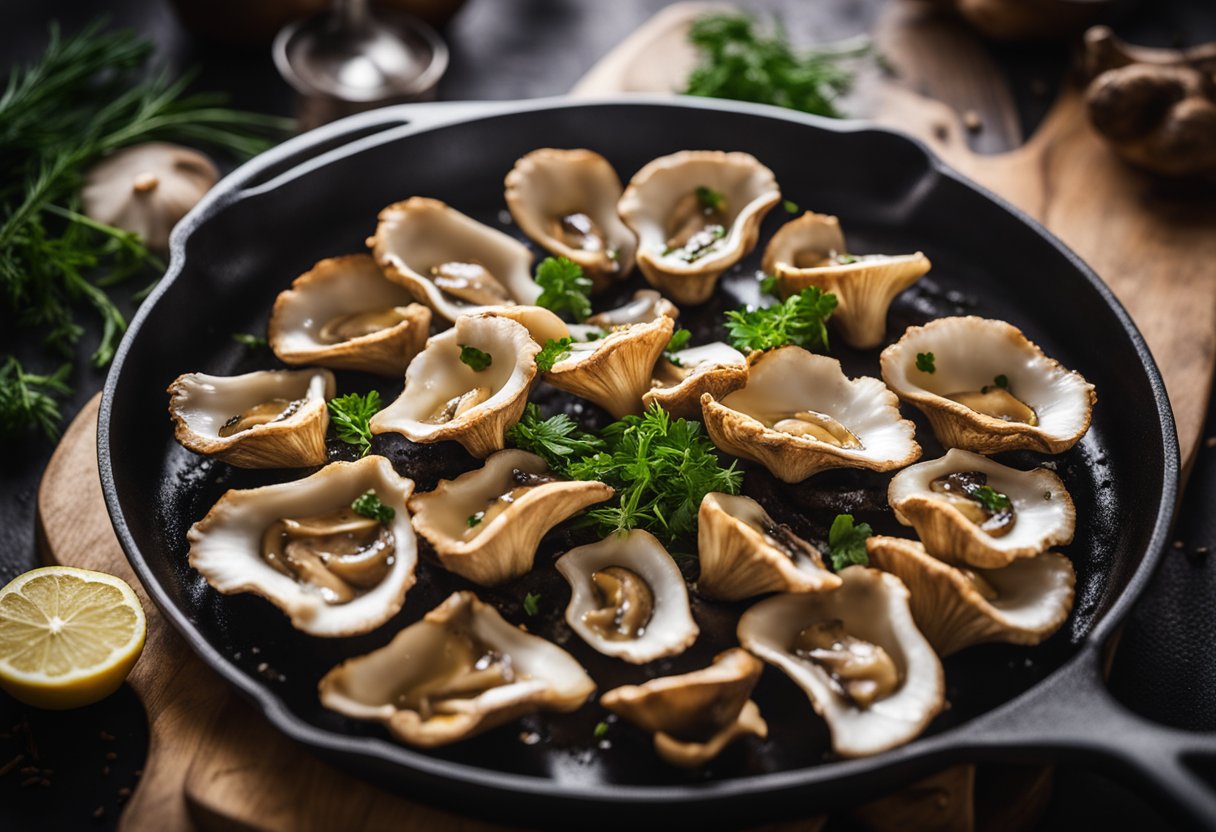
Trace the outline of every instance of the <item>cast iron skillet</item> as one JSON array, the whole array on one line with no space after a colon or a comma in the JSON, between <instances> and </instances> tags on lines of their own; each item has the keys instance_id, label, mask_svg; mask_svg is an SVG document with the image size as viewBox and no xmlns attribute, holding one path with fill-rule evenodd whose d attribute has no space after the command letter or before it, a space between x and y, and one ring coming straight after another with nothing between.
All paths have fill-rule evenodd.
<instances>
[{"instance_id":1,"label":"cast iron skillet","mask_svg":"<svg viewBox=\"0 0 1216 832\"><path fill-rule=\"evenodd\" d=\"M818 812L875 794L951 762L998 758L1093 758L1139 781L1191 820L1216 824L1216 801L1191 765L1209 746L1201 737L1151 725L1117 706L1101 683L1102 648L1141 591L1165 545L1178 487L1178 448L1163 384L1144 342L1117 300L1088 268L1037 224L940 164L922 145L900 134L758 106L714 101L629 98L591 102L413 105L376 110L306 134L250 162L220 183L174 231L170 272L133 321L106 384L99 425L99 460L107 503L120 542L152 597L199 655L260 707L278 729L347 769L426 800L516 822L592 825L671 818L722 826ZM1100 399L1091 431L1073 450L1054 459L1078 506L1078 540L1065 549L1079 572L1077 604L1064 630L1041 647L979 646L946 662L949 708L918 741L870 759L843 761L830 756L825 730L798 689L770 667L756 690L772 739L736 747L702 773L677 772L655 761L645 736L623 724L613 726L603 748L591 736L604 711L592 703L571 716L531 718L445 750L422 753L392 742L380 727L346 719L319 707L315 680L341 658L374 649L463 583L424 561L401 615L375 633L354 639L318 640L293 631L279 611L254 596L219 597L186 564L185 532L226 489L284 480L303 472L244 472L197 458L175 445L166 411L166 385L182 372L234 373L273 365L273 358L233 344L234 331L262 332L274 295L320 257L361 250L381 206L414 194L436 197L504 229L501 183L517 156L541 146L590 147L605 154L625 179L652 157L686 148L746 149L774 169L786 197L807 208L839 215L855 252L925 250L934 271L894 304L888 337L935 316L972 313L1010 320L1051 354L1095 383ZM748 469L745 490L805 535L820 539L836 510L849 510L884 531L910 536L893 523L883 500L888 476L834 471L797 488L780 487L763 471ZM546 541L533 574L500 590L480 592L513 621L560 640L567 589L547 566L553 554L587 538L561 531ZM739 608L697 601L695 611L704 635L689 654L641 671L595 655L575 638L564 643L606 688L700 666L731 640ZM423 488L475 464L453 445L424 448L392 436L375 446ZM713 336L723 310L754 299L759 248L703 308L683 310L697 343ZM834 346L849 375L877 375L877 350L860 353ZM345 374L339 392L377 384L391 397L401 385ZM526 619L518 602L531 590L542 591L542 613ZM917 433L929 459L941 453L922 420ZM764 224L760 247L787 216L778 207ZM1028 468L1046 458L1017 453L1006 460ZM552 395L547 406L569 405Z\"/></svg>"}]
</instances>

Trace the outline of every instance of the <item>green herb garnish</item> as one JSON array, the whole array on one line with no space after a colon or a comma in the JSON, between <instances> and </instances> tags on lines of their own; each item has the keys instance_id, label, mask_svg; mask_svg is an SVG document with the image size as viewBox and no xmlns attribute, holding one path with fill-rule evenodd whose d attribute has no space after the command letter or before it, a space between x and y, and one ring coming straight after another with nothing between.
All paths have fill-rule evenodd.
<instances>
[{"instance_id":1,"label":"green herb garnish","mask_svg":"<svg viewBox=\"0 0 1216 832\"><path fill-rule=\"evenodd\" d=\"M834 259L837 265L842 265L852 264L860 261L861 257L845 252L835 254Z\"/></svg>"},{"instance_id":2,"label":"green herb garnish","mask_svg":"<svg viewBox=\"0 0 1216 832\"><path fill-rule=\"evenodd\" d=\"M698 186L695 190L696 197L700 206L705 213L719 212L725 210L725 198L722 193L707 186Z\"/></svg>"},{"instance_id":3,"label":"green herb garnish","mask_svg":"<svg viewBox=\"0 0 1216 832\"><path fill-rule=\"evenodd\" d=\"M1011 507L1011 500L1007 495L986 485L967 490L967 496L983 505L991 514L996 514Z\"/></svg>"},{"instance_id":4,"label":"green herb garnish","mask_svg":"<svg viewBox=\"0 0 1216 832\"><path fill-rule=\"evenodd\" d=\"M591 305L588 295L593 285L580 266L566 257L546 257L537 268L535 281L542 291L536 302L540 306L547 308L556 313L569 312L577 321L581 321L591 314Z\"/></svg>"},{"instance_id":5,"label":"green herb garnish","mask_svg":"<svg viewBox=\"0 0 1216 832\"><path fill-rule=\"evenodd\" d=\"M600 721L596 725L593 731L594 738L597 740L602 740L607 735L609 728L608 722Z\"/></svg>"},{"instance_id":6,"label":"green herb garnish","mask_svg":"<svg viewBox=\"0 0 1216 832\"><path fill-rule=\"evenodd\" d=\"M674 353L684 348L687 344L691 337L691 332L683 327L675 330L664 350L664 357L673 364L678 367L683 367L682 361Z\"/></svg>"},{"instance_id":7,"label":"green herb garnish","mask_svg":"<svg viewBox=\"0 0 1216 832\"><path fill-rule=\"evenodd\" d=\"M733 462L724 468L698 422L673 418L656 404L642 416L627 416L605 428L600 437L606 445L606 450L569 462L565 472L574 479L602 481L617 490L613 504L590 509L587 516L603 534L638 528L646 529L669 544L694 530L701 501L705 494L715 490L735 495L741 486L742 474Z\"/></svg>"},{"instance_id":8,"label":"green herb garnish","mask_svg":"<svg viewBox=\"0 0 1216 832\"><path fill-rule=\"evenodd\" d=\"M0 210L0 316L10 322L9 330L30 330L29 341L42 343L45 353L69 357L85 330L78 320L87 308L100 320L101 335L90 360L99 368L110 363L127 322L113 295L115 285L141 273L152 277L164 266L136 234L95 221L82 213L79 191L83 175L93 163L119 149L151 140L181 141L250 156L271 146L270 136L286 136L290 120L220 108L221 98L211 94L187 94L190 76L173 81L166 73L146 71L154 44L126 31L106 31L100 21L67 38L52 24L49 44L35 63L13 69L0 98ZM0 427L11 436L37 428L53 438L61 417L55 398L70 395L69 369L46 376L26 371L14 355L4 357L5 374L0 375Z\"/></svg>"},{"instance_id":9,"label":"green herb garnish","mask_svg":"<svg viewBox=\"0 0 1216 832\"><path fill-rule=\"evenodd\" d=\"M360 456L365 456L370 449L371 437L369 421L381 407L380 395L375 389L362 396L354 393L332 399L328 403L331 419L337 438L344 443L356 446L361 450Z\"/></svg>"},{"instance_id":10,"label":"green herb garnish","mask_svg":"<svg viewBox=\"0 0 1216 832\"><path fill-rule=\"evenodd\" d=\"M850 514L837 514L829 531L829 552L834 570L838 571L850 565L858 564L863 565L869 564L865 542L872 534L872 527L867 523L854 524L854 517Z\"/></svg>"},{"instance_id":11,"label":"green herb garnish","mask_svg":"<svg viewBox=\"0 0 1216 832\"><path fill-rule=\"evenodd\" d=\"M384 504L374 490L369 490L352 502L351 507L357 514L376 520L384 525L395 518L395 510L391 507Z\"/></svg>"},{"instance_id":12,"label":"green herb garnish","mask_svg":"<svg viewBox=\"0 0 1216 832\"><path fill-rule=\"evenodd\" d=\"M759 288L761 293L774 297L778 297L778 292L777 288L780 280L779 276L775 274L766 275L761 279Z\"/></svg>"},{"instance_id":13,"label":"green herb garnish","mask_svg":"<svg viewBox=\"0 0 1216 832\"><path fill-rule=\"evenodd\" d=\"M936 369L935 366L935 356L933 352L917 353L916 358L916 366L918 370L930 374L934 374Z\"/></svg>"},{"instance_id":14,"label":"green herb garnish","mask_svg":"<svg viewBox=\"0 0 1216 832\"><path fill-rule=\"evenodd\" d=\"M733 347L745 354L753 350L766 350L789 344L811 349L827 349L829 344L826 323L838 303L835 294L825 293L815 287L809 287L777 304L749 311L743 309L726 312L726 325Z\"/></svg>"},{"instance_id":15,"label":"green herb garnish","mask_svg":"<svg viewBox=\"0 0 1216 832\"><path fill-rule=\"evenodd\" d=\"M476 372L481 372L491 366L493 357L489 354L475 347L461 344L460 347L460 361L468 366Z\"/></svg>"},{"instance_id":16,"label":"green herb garnish","mask_svg":"<svg viewBox=\"0 0 1216 832\"><path fill-rule=\"evenodd\" d=\"M785 211L790 214L797 214L800 210L798 204L790 200L785 199L782 204Z\"/></svg>"},{"instance_id":17,"label":"green herb garnish","mask_svg":"<svg viewBox=\"0 0 1216 832\"><path fill-rule=\"evenodd\" d=\"M485 511L480 511L470 515L466 519L466 523L469 528L474 528L484 520Z\"/></svg>"},{"instance_id":18,"label":"green herb garnish","mask_svg":"<svg viewBox=\"0 0 1216 832\"><path fill-rule=\"evenodd\" d=\"M532 452L543 458L551 470L564 474L570 462L603 450L605 444L594 435L586 432L565 413L559 413L547 419L542 419L538 405L529 402L520 421L508 429L506 436L515 447Z\"/></svg>"},{"instance_id":19,"label":"green herb garnish","mask_svg":"<svg viewBox=\"0 0 1216 832\"><path fill-rule=\"evenodd\" d=\"M996 387L1007 390L1009 386L1009 382L1007 376L1003 374L995 376L994 383Z\"/></svg>"},{"instance_id":20,"label":"green herb garnish","mask_svg":"<svg viewBox=\"0 0 1216 832\"><path fill-rule=\"evenodd\" d=\"M250 349L266 348L268 344L267 338L249 333L232 333L232 340Z\"/></svg>"},{"instance_id":21,"label":"green herb garnish","mask_svg":"<svg viewBox=\"0 0 1216 832\"><path fill-rule=\"evenodd\" d=\"M8 356L0 370L0 435L12 437L24 432L31 427L40 428L47 438L53 440L58 437L61 415L58 404L53 394L68 395L72 391L66 382L71 369L71 364L64 364L51 374L43 375L26 372L16 357Z\"/></svg>"},{"instance_id":22,"label":"green herb garnish","mask_svg":"<svg viewBox=\"0 0 1216 832\"><path fill-rule=\"evenodd\" d=\"M526 594L522 605L525 614L531 617L536 615L539 610L539 602L542 597L540 593L534 593L530 592Z\"/></svg>"},{"instance_id":23,"label":"green herb garnish","mask_svg":"<svg viewBox=\"0 0 1216 832\"><path fill-rule=\"evenodd\" d=\"M869 50L868 42L860 46L855 44L842 49L813 51L800 54L792 48L779 21L771 35L759 32L755 20L748 14L710 14L694 20L688 37L699 53L699 62L688 78L685 94L756 102L780 106L831 117L841 117L835 103L852 85L852 73L841 65L844 61L865 55Z\"/></svg>"},{"instance_id":24,"label":"green herb garnish","mask_svg":"<svg viewBox=\"0 0 1216 832\"><path fill-rule=\"evenodd\" d=\"M540 372L545 373L550 371L554 364L564 359L571 351L572 338L565 337L558 340L548 339L534 359Z\"/></svg>"}]
</instances>

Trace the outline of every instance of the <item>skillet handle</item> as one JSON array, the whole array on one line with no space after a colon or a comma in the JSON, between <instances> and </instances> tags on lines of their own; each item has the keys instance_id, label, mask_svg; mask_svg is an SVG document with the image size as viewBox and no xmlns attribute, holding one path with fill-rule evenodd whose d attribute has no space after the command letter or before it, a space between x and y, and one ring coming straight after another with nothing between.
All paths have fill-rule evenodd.
<instances>
[{"instance_id":1,"label":"skillet handle","mask_svg":"<svg viewBox=\"0 0 1216 832\"><path fill-rule=\"evenodd\" d=\"M314 168L323 165L328 154L355 142L377 143L395 138L399 135L492 110L499 104L491 102L434 102L394 105L356 114L319 127L288 140L238 168L229 178L233 186L229 192L234 200L273 188Z\"/></svg>"},{"instance_id":2,"label":"skillet handle","mask_svg":"<svg viewBox=\"0 0 1216 832\"><path fill-rule=\"evenodd\" d=\"M1122 706L1110 693L1103 680L1100 646L1088 642L1078 656L1048 679L1006 707L975 720L970 727L975 731L969 740L978 756L1008 757L1011 752L1031 758L1049 754L1054 758L1091 763L1115 776L1157 803L1162 810L1187 827L1216 830L1216 733L1184 731L1148 721Z\"/></svg>"}]
</instances>

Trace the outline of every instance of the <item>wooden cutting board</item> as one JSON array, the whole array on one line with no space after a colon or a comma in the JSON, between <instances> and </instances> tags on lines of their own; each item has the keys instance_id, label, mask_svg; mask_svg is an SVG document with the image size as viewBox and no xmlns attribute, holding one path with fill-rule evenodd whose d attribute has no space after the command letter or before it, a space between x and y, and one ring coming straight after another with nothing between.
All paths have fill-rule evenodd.
<instances>
[{"instance_id":1,"label":"wooden cutting board","mask_svg":"<svg viewBox=\"0 0 1216 832\"><path fill-rule=\"evenodd\" d=\"M150 744L142 778L123 812L119 827L126 832L157 832L168 829L327 831L337 829L432 830L436 832L509 832L508 827L456 815L373 787L323 762L276 730L199 659L160 614L131 569L112 530L102 496L96 456L98 394L69 426L43 477L38 498L38 538L44 561L97 570L120 576L134 587L146 611L148 633L144 652L127 680L147 709ZM887 832L914 826L954 832L1013 832L1028 828L1041 814L1051 793L1050 770L1022 766L984 767L977 782L976 766L956 766L856 810L851 816L865 828ZM827 818L818 817L768 826L752 832L819 832Z\"/></svg>"},{"instance_id":2,"label":"wooden cutting board","mask_svg":"<svg viewBox=\"0 0 1216 832\"><path fill-rule=\"evenodd\" d=\"M1038 131L1019 147L1016 109L1001 74L973 35L935 5L904 1L888 3L873 35L876 49L894 69L894 78L877 73L863 79L849 112L911 134L929 144L945 161L1039 220L1084 259L1111 288L1139 326L1161 370L1175 415L1184 464L1189 468L1203 428L1216 358L1216 197L1185 193L1124 165L1089 127L1079 87L1067 83ZM697 57L685 38L691 21L708 10L730 8L722 4L691 2L668 6L603 59L571 90L575 96L613 95L625 92L672 92L681 88ZM980 117L979 133L969 134L959 114L971 111ZM972 147L1015 147L1004 153L979 154ZM938 101L911 90L929 90Z\"/></svg>"},{"instance_id":3,"label":"wooden cutting board","mask_svg":"<svg viewBox=\"0 0 1216 832\"><path fill-rule=\"evenodd\" d=\"M1020 144L1012 100L997 71L970 35L915 3L894 3L877 31L878 46L900 73L899 83L882 80L866 85L858 99L870 118L921 137L950 163L1035 216L1085 257L1129 308L1158 359L1177 415L1184 459L1192 457L1202 426L1216 347L1216 205L1210 200L1183 201L1117 161L1087 127L1077 91L1066 90L1036 135L1013 152L980 156L968 146L1008 147ZM191 825L221 829L294 829L375 828L486 831L504 828L437 810L372 787L329 766L278 733L194 655L148 599L123 556L106 515L96 470L96 398L71 425L48 467L39 493L39 537L46 560L119 574L136 587L148 615L149 633L144 653L129 680L147 708L151 742L144 776L122 816L126 830L179 829ZM966 829L978 814L982 829L1019 829L1032 822L1051 790L1044 771L991 772L987 780L1001 787L973 790L973 767L960 767L856 812L853 819L872 829L907 825L910 812L927 827ZM573 92L584 95L674 90L694 59L683 38L689 21L707 5L683 3L670 6L593 68ZM969 136L957 114L968 108L982 114L983 131ZM956 103L957 110L909 91L906 86L929 90ZM770 829L818 830L822 817ZM951 61L933 59L949 49Z\"/></svg>"}]
</instances>

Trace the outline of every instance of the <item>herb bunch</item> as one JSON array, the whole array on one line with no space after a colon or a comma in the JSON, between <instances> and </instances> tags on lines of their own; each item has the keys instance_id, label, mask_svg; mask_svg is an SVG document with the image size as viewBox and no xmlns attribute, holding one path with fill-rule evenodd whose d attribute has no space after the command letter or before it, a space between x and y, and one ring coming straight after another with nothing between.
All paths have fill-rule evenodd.
<instances>
[{"instance_id":1,"label":"herb bunch","mask_svg":"<svg viewBox=\"0 0 1216 832\"><path fill-rule=\"evenodd\" d=\"M828 350L829 344L826 323L837 305L837 297L831 293L825 293L815 287L808 287L780 303L752 310L742 309L726 312L726 325L732 346L745 354L754 350L766 350L790 344L800 346L810 350Z\"/></svg>"},{"instance_id":2,"label":"herb bunch","mask_svg":"<svg viewBox=\"0 0 1216 832\"><path fill-rule=\"evenodd\" d=\"M844 65L846 61L864 56L869 50L868 42L839 49L810 51L801 54L792 47L779 20L775 20L772 34L761 33L755 19L745 13L706 15L693 21L688 40L697 48L700 59L688 79L684 94L748 101L779 106L830 117L841 117L836 101L851 88L853 73Z\"/></svg>"},{"instance_id":3,"label":"herb bunch","mask_svg":"<svg viewBox=\"0 0 1216 832\"><path fill-rule=\"evenodd\" d=\"M10 325L35 331L48 358L69 359L84 330L77 317L81 308L89 308L101 321L102 333L91 359L96 368L109 364L127 322L111 294L113 287L142 271L163 267L135 234L91 220L80 212L79 190L86 169L100 158L123 147L151 140L173 140L206 145L244 157L264 150L291 125L286 119L225 109L216 95L185 93L190 80L146 71L153 45L127 31L105 31L100 21L67 38L53 24L48 47L36 63L12 70L0 99L0 229L0 310ZM13 436L37 428L53 438L61 421L55 397L70 394L64 369L45 376L25 369L14 356L6 356L0 382L0 431Z\"/></svg>"}]
</instances>

